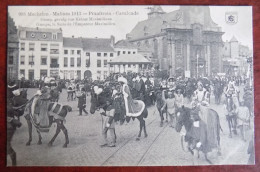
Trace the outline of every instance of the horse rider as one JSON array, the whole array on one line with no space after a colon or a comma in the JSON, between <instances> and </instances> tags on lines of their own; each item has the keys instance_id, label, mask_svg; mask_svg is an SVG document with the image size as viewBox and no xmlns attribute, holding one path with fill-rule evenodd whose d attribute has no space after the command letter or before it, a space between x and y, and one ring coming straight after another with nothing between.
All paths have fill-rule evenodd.
<instances>
[{"instance_id":1,"label":"horse rider","mask_svg":"<svg viewBox=\"0 0 260 172\"><path fill-rule=\"evenodd\" d=\"M199 80L197 84L198 88L194 92L191 104L192 109L199 109L199 111L198 113L202 121L203 120L206 124L207 122L207 117L209 104L209 100L210 94L204 86L202 82L202 81Z\"/></svg>"},{"instance_id":2,"label":"horse rider","mask_svg":"<svg viewBox=\"0 0 260 172\"><path fill-rule=\"evenodd\" d=\"M210 94L204 86L202 82L203 81L198 81L197 86L198 86L197 90L194 91L192 105L193 103L193 108L195 106L197 105L208 106L209 106L209 96ZM196 105L194 103L198 103Z\"/></svg>"},{"instance_id":3,"label":"horse rider","mask_svg":"<svg viewBox=\"0 0 260 172\"><path fill-rule=\"evenodd\" d=\"M227 89L226 87L225 93L226 97L231 96L234 102L237 107L239 106L239 93L240 93L239 89L235 86L235 82L234 81L230 81L228 84Z\"/></svg>"}]
</instances>

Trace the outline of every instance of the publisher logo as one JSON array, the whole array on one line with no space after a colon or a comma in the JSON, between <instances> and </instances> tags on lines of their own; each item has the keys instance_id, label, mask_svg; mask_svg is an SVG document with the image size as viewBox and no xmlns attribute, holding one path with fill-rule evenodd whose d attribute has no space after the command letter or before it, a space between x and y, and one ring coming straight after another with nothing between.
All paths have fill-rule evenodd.
<instances>
[{"instance_id":1,"label":"publisher logo","mask_svg":"<svg viewBox=\"0 0 260 172\"><path fill-rule=\"evenodd\" d=\"M226 22L227 24L231 24L232 25L237 23L238 21L238 16L237 12L226 12L225 17Z\"/></svg>"}]
</instances>

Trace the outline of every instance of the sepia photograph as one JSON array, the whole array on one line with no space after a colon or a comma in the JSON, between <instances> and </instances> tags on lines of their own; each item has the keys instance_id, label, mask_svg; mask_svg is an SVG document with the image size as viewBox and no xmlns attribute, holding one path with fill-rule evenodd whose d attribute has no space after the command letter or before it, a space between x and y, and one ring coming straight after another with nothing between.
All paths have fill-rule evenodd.
<instances>
[{"instance_id":1,"label":"sepia photograph","mask_svg":"<svg viewBox=\"0 0 260 172\"><path fill-rule=\"evenodd\" d=\"M189 6L157 5L101 5L97 6L8 6L7 35L7 76L6 111L7 115L6 162L8 167L15 166L191 166L214 165L254 165L255 161L253 53L253 23L252 6Z\"/></svg>"}]
</instances>

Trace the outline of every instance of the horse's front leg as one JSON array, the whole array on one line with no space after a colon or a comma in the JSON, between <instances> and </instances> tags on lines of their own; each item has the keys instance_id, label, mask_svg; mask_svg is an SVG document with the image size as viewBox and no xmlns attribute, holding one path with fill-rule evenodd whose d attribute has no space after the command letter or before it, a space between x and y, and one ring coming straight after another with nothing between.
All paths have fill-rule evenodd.
<instances>
[{"instance_id":1,"label":"horse's front leg","mask_svg":"<svg viewBox=\"0 0 260 172\"><path fill-rule=\"evenodd\" d=\"M229 132L229 138L232 138L232 132L231 128L232 128L231 120L229 114L226 116L227 122L228 120Z\"/></svg>"},{"instance_id":2,"label":"horse's front leg","mask_svg":"<svg viewBox=\"0 0 260 172\"><path fill-rule=\"evenodd\" d=\"M142 118L138 118L140 124L140 128L138 136L136 139L138 142L140 140L141 134L143 127L143 119Z\"/></svg>"},{"instance_id":3,"label":"horse's front leg","mask_svg":"<svg viewBox=\"0 0 260 172\"><path fill-rule=\"evenodd\" d=\"M144 133L145 137L148 137L148 135L146 131L146 127L145 120L143 120L144 122L143 121Z\"/></svg>"},{"instance_id":4,"label":"horse's front leg","mask_svg":"<svg viewBox=\"0 0 260 172\"><path fill-rule=\"evenodd\" d=\"M53 143L60 132L61 130L61 124L60 126L59 122L57 122L57 127L56 132L51 140L48 144L48 146L52 146Z\"/></svg>"},{"instance_id":5,"label":"horse's front leg","mask_svg":"<svg viewBox=\"0 0 260 172\"><path fill-rule=\"evenodd\" d=\"M69 143L68 132L66 128L63 123L63 121L61 121L61 129L63 132L65 136L65 142L63 146L65 149Z\"/></svg>"},{"instance_id":6,"label":"horse's front leg","mask_svg":"<svg viewBox=\"0 0 260 172\"><path fill-rule=\"evenodd\" d=\"M42 144L42 139L40 131L37 129L38 137L39 139L37 144L40 145Z\"/></svg>"},{"instance_id":7,"label":"horse's front leg","mask_svg":"<svg viewBox=\"0 0 260 172\"><path fill-rule=\"evenodd\" d=\"M29 146L32 140L32 124L30 120L31 119L26 119L28 125L28 129L29 139L26 144L26 146Z\"/></svg>"}]
</instances>

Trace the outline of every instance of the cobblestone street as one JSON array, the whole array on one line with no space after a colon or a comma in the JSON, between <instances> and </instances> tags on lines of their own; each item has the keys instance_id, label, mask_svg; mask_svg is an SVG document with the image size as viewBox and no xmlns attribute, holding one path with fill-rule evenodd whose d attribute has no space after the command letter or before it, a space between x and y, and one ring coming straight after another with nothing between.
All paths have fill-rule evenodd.
<instances>
[{"instance_id":1,"label":"cobblestone street","mask_svg":"<svg viewBox=\"0 0 260 172\"><path fill-rule=\"evenodd\" d=\"M67 115L65 125L68 130L70 142L67 148L61 148L65 141L64 134L61 132L55 141L52 147L48 147L48 143L54 134L57 126L53 125L49 133L42 133L42 145L37 145L38 137L36 130L33 127L33 139L30 147L25 145L28 139L28 129L24 117L20 118L23 124L21 128L17 129L12 142L13 147L17 154L17 165L20 166L163 166L192 165L192 155L182 150L181 146L180 135L175 130L164 123L163 127L160 127L160 118L157 110L153 107L148 108L149 114L146 122L148 137L142 136L140 141L135 141L139 130L139 122L137 119L126 124L121 125L117 124L116 127L117 140L116 147L100 147L101 137L101 117L98 111L92 115L78 116L77 101L67 102L66 98L67 94L64 89L59 99L62 104L67 104L73 107L73 111ZM211 107L218 112L223 132L221 132L221 149L222 155L218 157L216 151L209 153L208 158L215 164L247 164L248 156L247 151L251 130L247 131L247 142L242 141L239 135L229 138L228 135L228 127L224 112L223 105L214 105L214 97L211 97ZM205 160L201 153L199 165L209 165ZM36 89L28 89L29 98L36 92ZM7 165L12 165L8 156ZM87 96L87 102L90 102L90 96ZM89 110L89 103L86 108Z\"/></svg>"}]
</instances>

